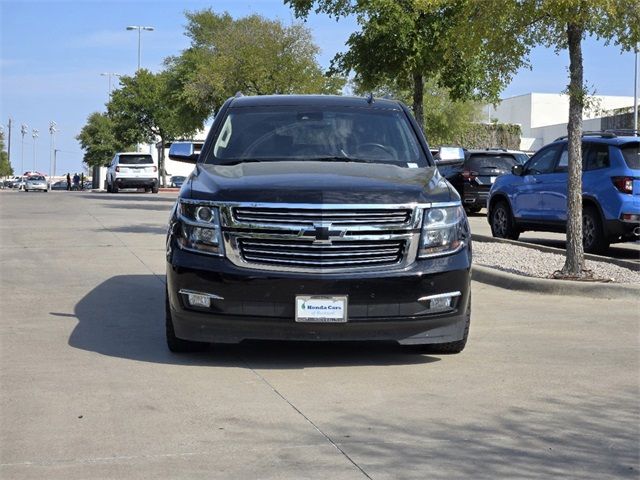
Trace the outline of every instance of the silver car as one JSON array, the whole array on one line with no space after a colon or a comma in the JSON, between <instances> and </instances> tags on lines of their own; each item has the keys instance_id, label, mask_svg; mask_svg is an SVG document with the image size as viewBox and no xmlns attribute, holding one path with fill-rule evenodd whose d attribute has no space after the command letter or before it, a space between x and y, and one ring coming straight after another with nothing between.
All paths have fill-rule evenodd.
<instances>
[{"instance_id":1,"label":"silver car","mask_svg":"<svg viewBox=\"0 0 640 480\"><path fill-rule=\"evenodd\" d=\"M34 175L29 177L25 181L24 190L25 192L32 191L41 191L48 192L48 185L46 180L44 176L38 175Z\"/></svg>"}]
</instances>

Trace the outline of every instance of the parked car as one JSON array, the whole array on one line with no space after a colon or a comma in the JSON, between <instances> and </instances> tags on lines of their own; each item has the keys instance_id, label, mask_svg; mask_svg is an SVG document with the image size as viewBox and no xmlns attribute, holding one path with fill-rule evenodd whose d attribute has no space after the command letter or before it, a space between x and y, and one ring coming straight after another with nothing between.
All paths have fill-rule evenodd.
<instances>
[{"instance_id":1,"label":"parked car","mask_svg":"<svg viewBox=\"0 0 640 480\"><path fill-rule=\"evenodd\" d=\"M125 188L144 188L146 192L158 193L158 170L151 155L147 154L132 152L123 152L115 154L108 168L106 176L107 180L107 191L113 193L118 193L119 190Z\"/></svg>"},{"instance_id":2,"label":"parked car","mask_svg":"<svg viewBox=\"0 0 640 480\"><path fill-rule=\"evenodd\" d=\"M45 177L40 175L34 175L26 177L23 189L26 192L33 191L37 191L48 192L49 188L47 181Z\"/></svg>"},{"instance_id":3,"label":"parked car","mask_svg":"<svg viewBox=\"0 0 640 480\"><path fill-rule=\"evenodd\" d=\"M330 340L385 340L428 347L433 352L459 353L466 345L471 316L470 293L471 242L468 223L457 192L439 175L422 132L406 106L396 101L334 96L276 96L234 97L225 102L215 119L202 153L196 155L193 143L183 142L171 144L170 159L196 163L189 190L182 190L171 214L167 242L166 337L169 349L176 352L200 348L207 342L237 343L245 339Z\"/></svg>"},{"instance_id":4,"label":"parked car","mask_svg":"<svg viewBox=\"0 0 640 480\"><path fill-rule=\"evenodd\" d=\"M444 162L438 162L438 168L440 172L456 189L462 198L465 209L470 213L476 213L485 207L491 186L498 176L509 173L514 165L523 164L528 160L528 156L522 152L503 149L483 149L479 150L464 150L464 161Z\"/></svg>"},{"instance_id":5,"label":"parked car","mask_svg":"<svg viewBox=\"0 0 640 480\"><path fill-rule=\"evenodd\" d=\"M12 187L12 188L20 190L23 190L24 188L26 177L22 176L17 176L13 178Z\"/></svg>"},{"instance_id":6,"label":"parked car","mask_svg":"<svg viewBox=\"0 0 640 480\"><path fill-rule=\"evenodd\" d=\"M58 181L54 182L52 186L51 185L51 190L67 190L67 182L65 181Z\"/></svg>"},{"instance_id":7,"label":"parked car","mask_svg":"<svg viewBox=\"0 0 640 480\"><path fill-rule=\"evenodd\" d=\"M603 253L611 243L640 239L640 138L621 132L592 132L584 135L582 146L583 170L583 243L586 252ZM566 136L561 138L542 148L523 166L515 166L510 174L498 178L490 191L488 220L494 237L517 239L521 232L530 230L566 232L567 209L568 157Z\"/></svg>"},{"instance_id":8,"label":"parked car","mask_svg":"<svg viewBox=\"0 0 640 480\"><path fill-rule=\"evenodd\" d=\"M172 176L170 179L170 187L175 188L181 188L186 178L185 176Z\"/></svg>"}]
</instances>

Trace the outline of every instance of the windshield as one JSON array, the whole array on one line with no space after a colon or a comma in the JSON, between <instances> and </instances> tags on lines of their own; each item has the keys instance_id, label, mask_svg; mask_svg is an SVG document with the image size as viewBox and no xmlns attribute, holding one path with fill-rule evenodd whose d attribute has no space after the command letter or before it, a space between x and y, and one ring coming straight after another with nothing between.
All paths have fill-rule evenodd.
<instances>
[{"instance_id":1,"label":"windshield","mask_svg":"<svg viewBox=\"0 0 640 480\"><path fill-rule=\"evenodd\" d=\"M405 167L429 166L416 137L403 111L377 108L291 106L287 107L251 107L230 109L206 163L223 164L250 161L304 160L351 161L362 161L394 164Z\"/></svg>"},{"instance_id":2,"label":"windshield","mask_svg":"<svg viewBox=\"0 0 640 480\"><path fill-rule=\"evenodd\" d=\"M33 181L43 181L46 179L42 176L32 176L28 178L30 179L28 180Z\"/></svg>"},{"instance_id":3,"label":"windshield","mask_svg":"<svg viewBox=\"0 0 640 480\"><path fill-rule=\"evenodd\" d=\"M119 158L119 164L124 165L153 164L153 158L149 155L121 155Z\"/></svg>"}]
</instances>

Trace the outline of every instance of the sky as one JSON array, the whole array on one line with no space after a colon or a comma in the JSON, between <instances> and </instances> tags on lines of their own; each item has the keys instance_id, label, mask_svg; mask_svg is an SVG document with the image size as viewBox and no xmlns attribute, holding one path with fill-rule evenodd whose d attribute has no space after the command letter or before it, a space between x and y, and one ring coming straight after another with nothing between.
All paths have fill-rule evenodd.
<instances>
[{"instance_id":1,"label":"sky","mask_svg":"<svg viewBox=\"0 0 640 480\"><path fill-rule=\"evenodd\" d=\"M210 8L218 12L227 11L236 18L255 13L289 23L295 21L291 10L280 0L189 0L185 1L155 0L14 1L0 0L0 121L7 136L9 116L13 120L11 158L15 171L32 169L35 163L39 172L50 173L51 138L48 131L50 121L56 121L57 174L82 171L82 152L75 138L92 112L104 110L108 95L108 78L100 73L134 74L137 64L137 32L125 30L127 25L153 26L155 31L142 33L142 66L153 71L161 70L164 57L178 54L190 44L184 34L185 12ZM631 52L622 54L616 46L607 47L594 39L586 39L583 49L586 81L601 95L633 95L634 56ZM519 71L501 97L508 97L533 92L558 93L564 90L567 83L568 53L538 48L531 55L532 69ZM336 52L344 51L346 38L359 27L353 19L335 19L312 14L306 23L321 51L318 61L326 68ZM29 133L25 135L23 151L20 130L21 123L29 126ZM34 128L40 131L35 143L30 133Z\"/></svg>"}]
</instances>

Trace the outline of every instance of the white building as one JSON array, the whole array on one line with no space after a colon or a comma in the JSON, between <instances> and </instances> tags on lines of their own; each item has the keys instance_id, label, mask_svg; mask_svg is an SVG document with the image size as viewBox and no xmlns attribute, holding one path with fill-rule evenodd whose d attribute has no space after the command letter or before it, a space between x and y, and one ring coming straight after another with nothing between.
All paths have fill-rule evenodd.
<instances>
[{"instance_id":1,"label":"white building","mask_svg":"<svg viewBox=\"0 0 640 480\"><path fill-rule=\"evenodd\" d=\"M501 123L519 124L522 130L521 149L527 151L534 151L560 137L567 134L567 126L569 107L569 96L564 94L530 93L503 99L497 106L489 105L483 109L486 121L491 121L496 119ZM608 111L633 106L633 96L594 96L593 107L585 111L583 126L584 130L601 130L601 117Z\"/></svg>"}]
</instances>

